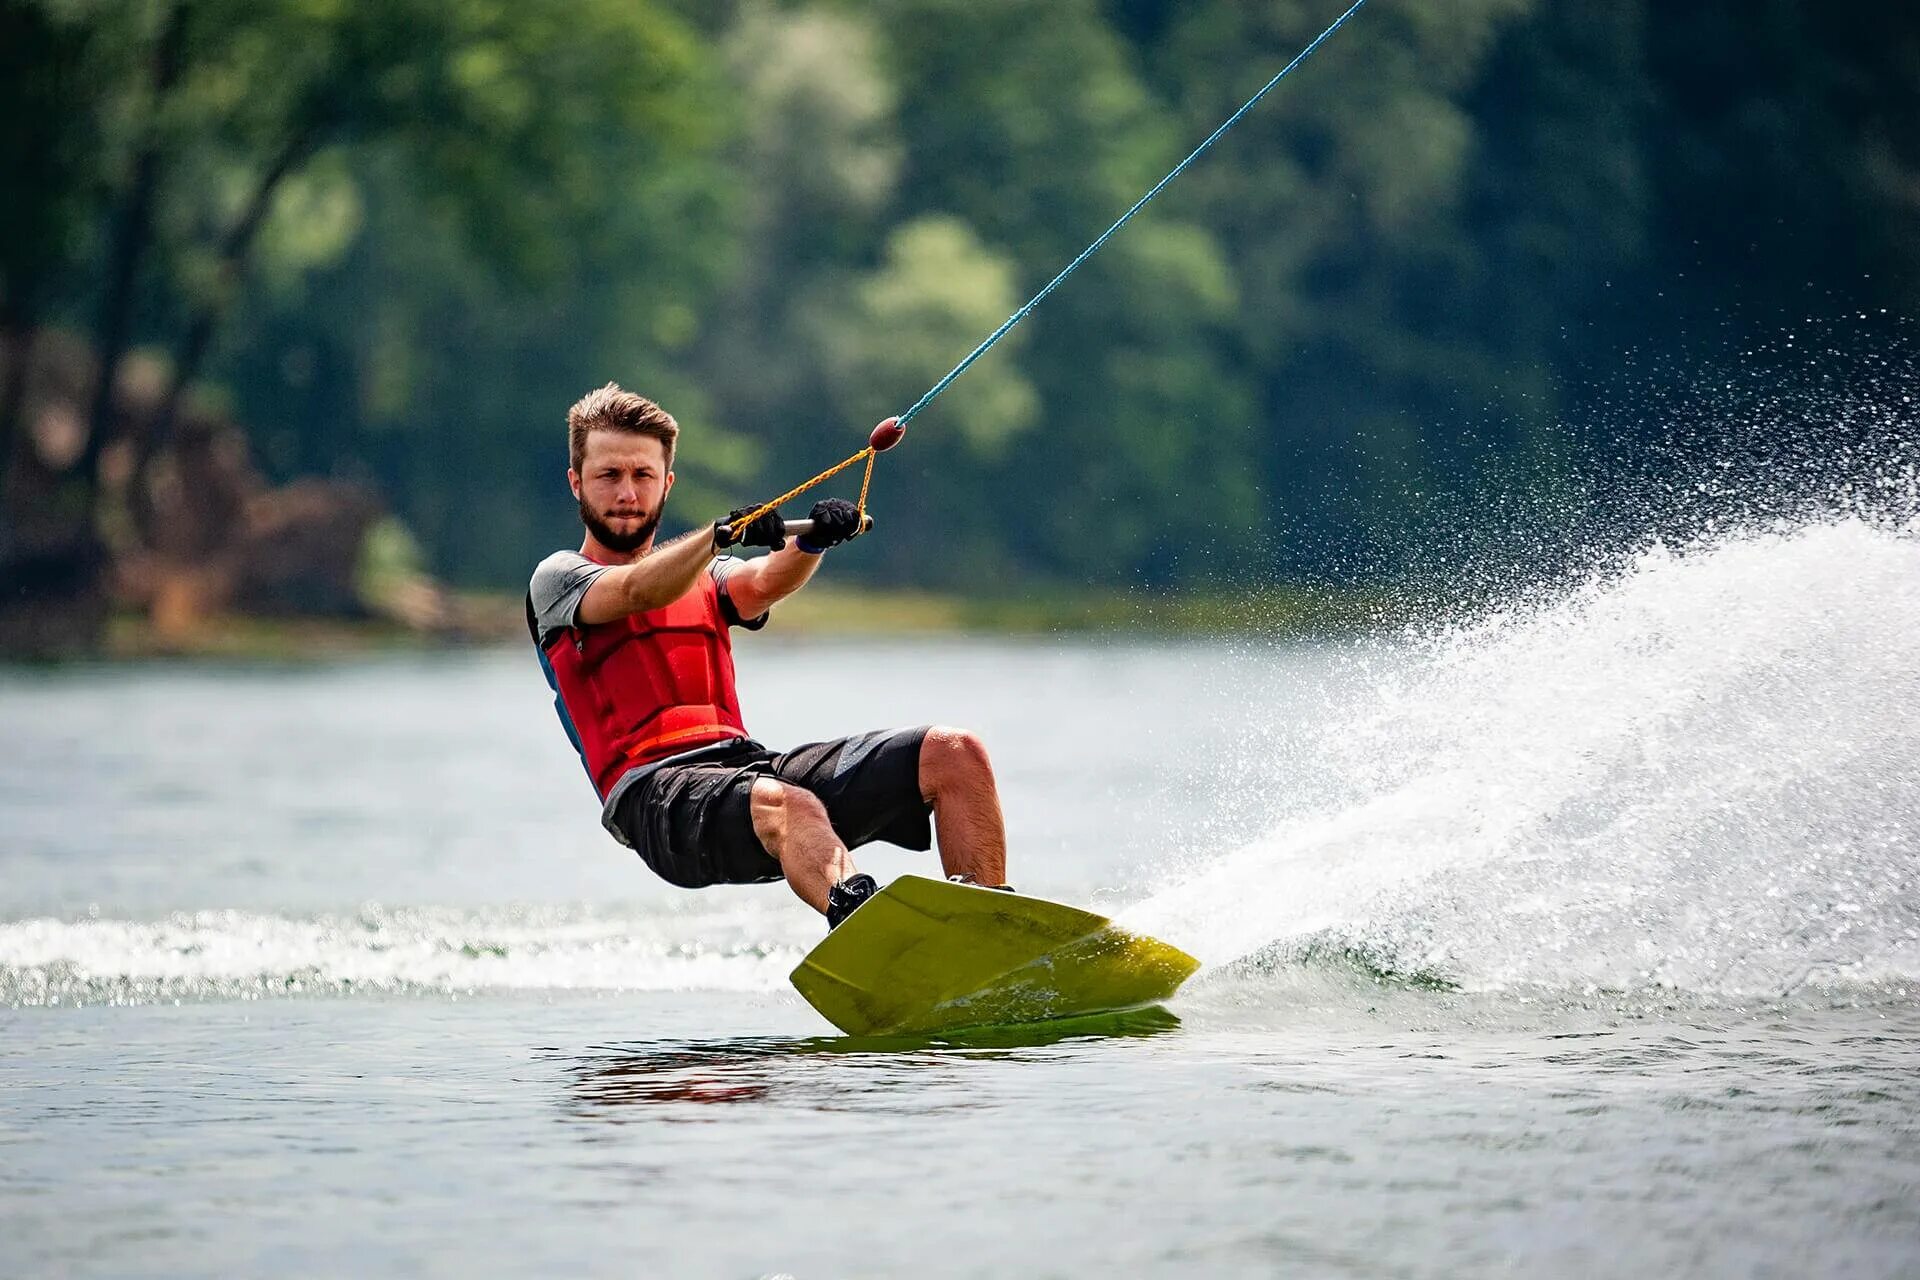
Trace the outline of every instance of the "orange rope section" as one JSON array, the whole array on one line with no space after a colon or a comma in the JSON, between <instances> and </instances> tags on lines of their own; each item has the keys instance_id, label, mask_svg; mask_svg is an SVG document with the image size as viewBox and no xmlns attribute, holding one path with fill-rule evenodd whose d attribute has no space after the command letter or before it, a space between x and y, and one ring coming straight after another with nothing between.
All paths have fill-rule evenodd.
<instances>
[{"instance_id":1,"label":"orange rope section","mask_svg":"<svg viewBox=\"0 0 1920 1280\"><path fill-rule=\"evenodd\" d=\"M867 456L858 503L858 514L864 519L870 485L873 474L877 450L871 447L866 450Z\"/></svg>"},{"instance_id":2,"label":"orange rope section","mask_svg":"<svg viewBox=\"0 0 1920 1280\"><path fill-rule=\"evenodd\" d=\"M865 459L867 465L858 505L859 513L864 517L876 450L869 446L766 503L759 506L728 525L730 533L735 539L755 520L793 498Z\"/></svg>"}]
</instances>

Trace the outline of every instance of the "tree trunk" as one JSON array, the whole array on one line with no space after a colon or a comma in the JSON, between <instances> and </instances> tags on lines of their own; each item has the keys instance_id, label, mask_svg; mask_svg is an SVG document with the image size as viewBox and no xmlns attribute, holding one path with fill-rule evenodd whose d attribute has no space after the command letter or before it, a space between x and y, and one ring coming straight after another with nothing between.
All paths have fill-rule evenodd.
<instances>
[{"instance_id":1,"label":"tree trunk","mask_svg":"<svg viewBox=\"0 0 1920 1280\"><path fill-rule=\"evenodd\" d=\"M0 564L4 562L11 548L11 479L15 476L16 451L22 447L19 427L24 404L29 362L33 343L33 325L26 316L9 305L6 316L0 319L0 361L4 361L4 372L0 376Z\"/></svg>"},{"instance_id":2,"label":"tree trunk","mask_svg":"<svg viewBox=\"0 0 1920 1280\"><path fill-rule=\"evenodd\" d=\"M321 131L317 123L308 123L289 139L262 174L240 216L222 239L214 293L196 311L175 356L167 388L147 432L141 450L142 469L169 442L183 394L204 363L216 328L237 295L255 238L269 211L279 186L314 151Z\"/></svg>"},{"instance_id":3,"label":"tree trunk","mask_svg":"<svg viewBox=\"0 0 1920 1280\"><path fill-rule=\"evenodd\" d=\"M190 4L183 0L169 9L153 54L148 124L136 151L129 186L116 214L110 240L107 271L95 327L95 345L98 362L88 402L86 443L77 467L77 478L90 516L98 500L101 461L113 423L115 386L121 362L131 342L132 320L139 273L152 239L153 213L161 178L161 139L157 123L163 105L177 83L184 63Z\"/></svg>"}]
</instances>

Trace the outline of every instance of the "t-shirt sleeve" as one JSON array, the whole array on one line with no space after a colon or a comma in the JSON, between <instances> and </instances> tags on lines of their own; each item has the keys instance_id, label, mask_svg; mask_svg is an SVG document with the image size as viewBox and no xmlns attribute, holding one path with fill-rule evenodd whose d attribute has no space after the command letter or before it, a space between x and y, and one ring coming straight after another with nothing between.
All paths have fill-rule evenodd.
<instances>
[{"instance_id":1,"label":"t-shirt sleeve","mask_svg":"<svg viewBox=\"0 0 1920 1280\"><path fill-rule=\"evenodd\" d=\"M554 632L574 626L579 605L592 584L609 566L597 564L576 552L562 551L549 556L536 567L529 586L529 605L538 643L543 644Z\"/></svg>"},{"instance_id":2,"label":"t-shirt sleeve","mask_svg":"<svg viewBox=\"0 0 1920 1280\"><path fill-rule=\"evenodd\" d=\"M762 629L770 619L770 610L762 611L757 617L750 619L742 617L734 603L726 584L730 577L746 567L746 562L732 557L718 556L710 564L708 572L718 586L721 613L728 625L754 631Z\"/></svg>"}]
</instances>

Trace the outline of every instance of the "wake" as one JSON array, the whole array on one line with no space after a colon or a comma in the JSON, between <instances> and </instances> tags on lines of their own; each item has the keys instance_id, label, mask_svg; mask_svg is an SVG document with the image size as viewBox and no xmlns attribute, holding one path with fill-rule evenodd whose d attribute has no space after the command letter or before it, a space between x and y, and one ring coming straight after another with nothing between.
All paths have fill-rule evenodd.
<instances>
[{"instance_id":1,"label":"wake","mask_svg":"<svg viewBox=\"0 0 1920 1280\"><path fill-rule=\"evenodd\" d=\"M776 991L814 939L811 924L784 902L718 892L704 899L651 908L601 909L561 906L483 908L366 906L355 912L298 916L225 910L178 912L158 920L34 919L0 924L0 1007L147 1004L174 1001L233 1000L358 994L443 995L490 991Z\"/></svg>"}]
</instances>

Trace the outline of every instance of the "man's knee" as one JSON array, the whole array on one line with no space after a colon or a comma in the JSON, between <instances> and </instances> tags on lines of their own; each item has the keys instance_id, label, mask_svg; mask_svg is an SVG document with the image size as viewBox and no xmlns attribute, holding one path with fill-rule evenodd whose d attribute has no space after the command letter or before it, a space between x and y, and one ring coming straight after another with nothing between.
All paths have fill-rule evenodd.
<instances>
[{"instance_id":1,"label":"man's knee","mask_svg":"<svg viewBox=\"0 0 1920 1280\"><path fill-rule=\"evenodd\" d=\"M937 725L928 731L922 743L920 758L920 779L923 792L930 796L953 787L992 786L992 769L986 748L978 737L968 731Z\"/></svg>"},{"instance_id":2,"label":"man's knee","mask_svg":"<svg viewBox=\"0 0 1920 1280\"><path fill-rule=\"evenodd\" d=\"M804 788L769 777L755 779L750 795L750 811L754 829L761 841L775 857L780 857L788 834L796 823L813 819L826 820L825 807L816 795Z\"/></svg>"}]
</instances>

